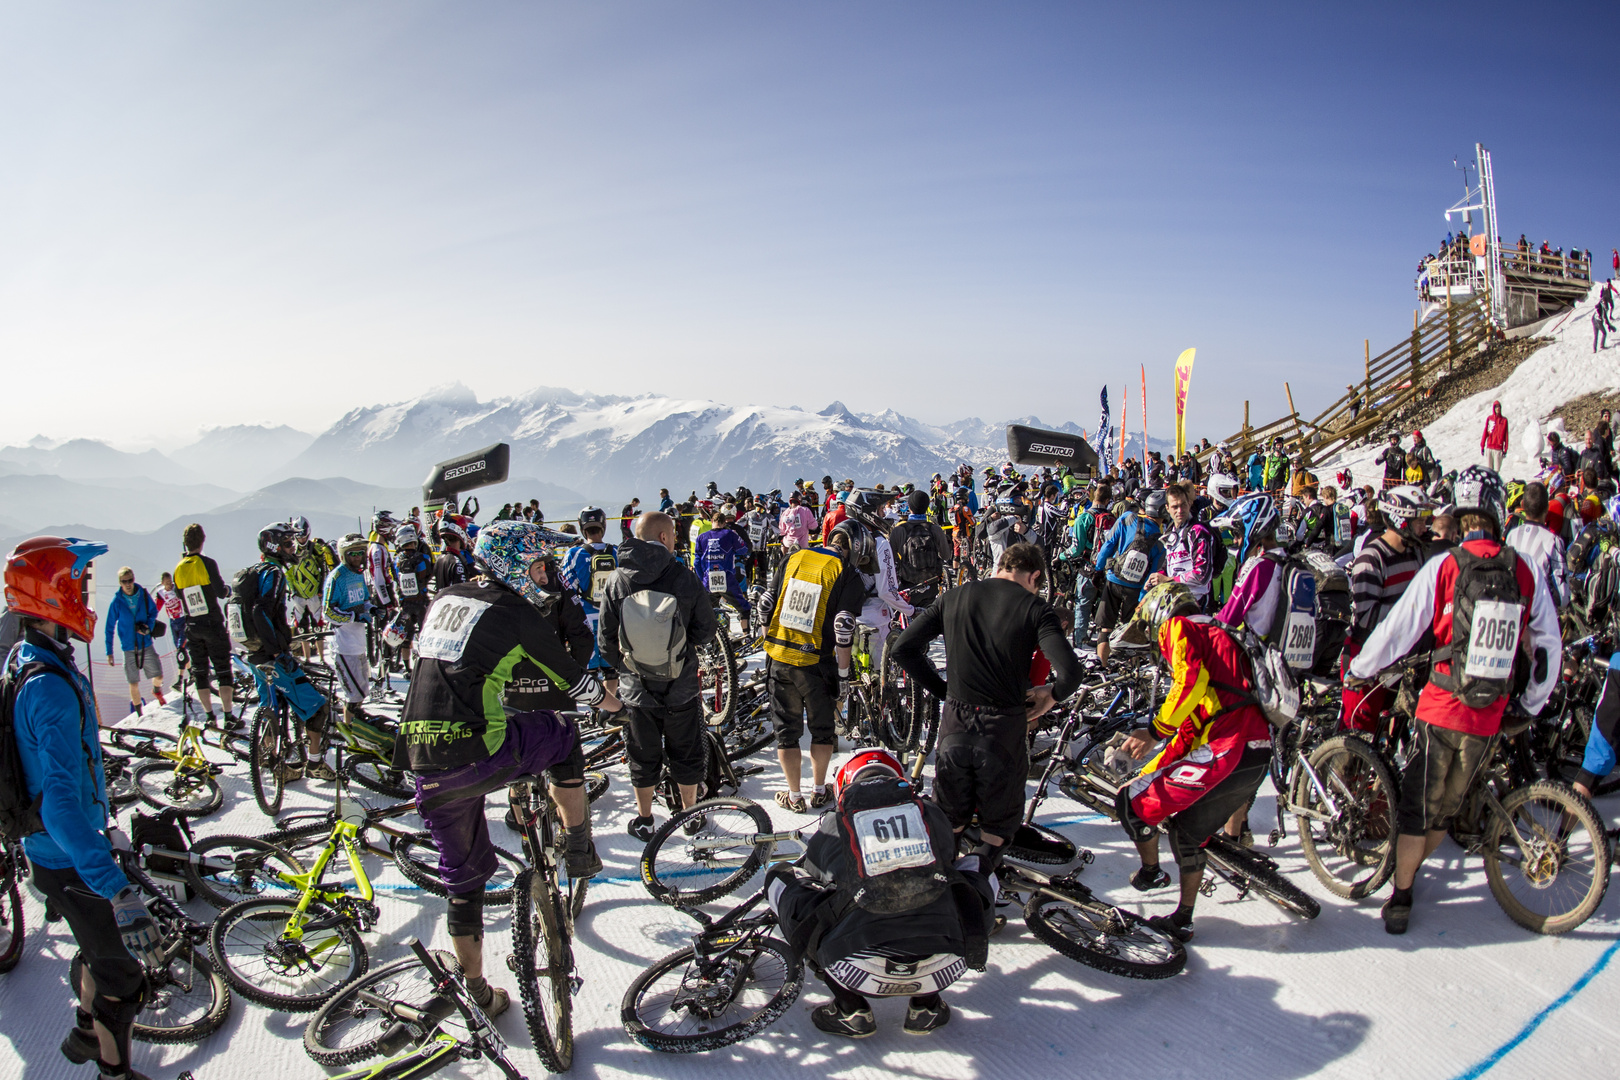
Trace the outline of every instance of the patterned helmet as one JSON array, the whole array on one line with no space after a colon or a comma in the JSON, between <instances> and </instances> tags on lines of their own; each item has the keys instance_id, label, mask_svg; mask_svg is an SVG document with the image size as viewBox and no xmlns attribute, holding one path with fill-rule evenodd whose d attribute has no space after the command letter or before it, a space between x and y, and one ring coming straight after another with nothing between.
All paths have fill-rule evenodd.
<instances>
[{"instance_id":1,"label":"patterned helmet","mask_svg":"<svg viewBox=\"0 0 1620 1080\"><path fill-rule=\"evenodd\" d=\"M465 548L470 542L466 530L458 523L452 519L446 518L439 523L439 535L442 542L449 538L453 538L461 543Z\"/></svg>"},{"instance_id":2,"label":"patterned helmet","mask_svg":"<svg viewBox=\"0 0 1620 1080\"><path fill-rule=\"evenodd\" d=\"M550 557L552 547L547 538L548 532L543 527L523 521L505 520L493 522L480 530L474 548L474 560L487 574L511 588L535 606L543 609L549 607L555 597L534 583L528 574L531 563Z\"/></svg>"},{"instance_id":3,"label":"patterned helmet","mask_svg":"<svg viewBox=\"0 0 1620 1080\"><path fill-rule=\"evenodd\" d=\"M1458 514L1477 513L1487 515L1493 519L1499 535L1506 517L1504 485L1498 473L1486 467L1474 465L1463 470L1458 476L1454 485L1453 498Z\"/></svg>"},{"instance_id":4,"label":"patterned helmet","mask_svg":"<svg viewBox=\"0 0 1620 1080\"><path fill-rule=\"evenodd\" d=\"M375 512L372 519L372 530L384 539L389 539L393 534L398 524L391 511L384 509Z\"/></svg>"},{"instance_id":5,"label":"patterned helmet","mask_svg":"<svg viewBox=\"0 0 1620 1080\"><path fill-rule=\"evenodd\" d=\"M1238 482L1232 477L1222 473L1212 473L1206 485L1206 492L1215 506L1225 509L1238 495L1239 487Z\"/></svg>"},{"instance_id":6,"label":"patterned helmet","mask_svg":"<svg viewBox=\"0 0 1620 1080\"><path fill-rule=\"evenodd\" d=\"M262 528L257 536L258 548L261 554L268 557L281 558L281 548L292 543L294 534L291 528L284 522L274 522Z\"/></svg>"},{"instance_id":7,"label":"patterned helmet","mask_svg":"<svg viewBox=\"0 0 1620 1080\"><path fill-rule=\"evenodd\" d=\"M305 516L295 515L287 522L290 528L301 540L308 541L312 533L311 523Z\"/></svg>"},{"instance_id":8,"label":"patterned helmet","mask_svg":"<svg viewBox=\"0 0 1620 1080\"><path fill-rule=\"evenodd\" d=\"M870 489L862 489L851 493L845 500L846 510L848 517L880 535L887 534L890 524L885 512L887 507L893 497L892 493L875 491Z\"/></svg>"},{"instance_id":9,"label":"patterned helmet","mask_svg":"<svg viewBox=\"0 0 1620 1080\"><path fill-rule=\"evenodd\" d=\"M337 546L337 553L340 559L346 561L349 555L357 553L363 556L367 551L369 545L365 537L359 533L348 533L340 540Z\"/></svg>"},{"instance_id":10,"label":"patterned helmet","mask_svg":"<svg viewBox=\"0 0 1620 1080\"><path fill-rule=\"evenodd\" d=\"M1148 589L1143 595L1132 618L1113 635L1112 644L1141 646L1150 644L1157 640L1158 631L1173 616L1195 614L1199 609L1198 601L1189 588L1181 582L1167 581Z\"/></svg>"},{"instance_id":11,"label":"patterned helmet","mask_svg":"<svg viewBox=\"0 0 1620 1080\"><path fill-rule=\"evenodd\" d=\"M1421 536L1432 513L1432 504L1420 487L1413 485L1398 485L1383 492L1379 497L1378 506L1388 526L1405 536L1412 537Z\"/></svg>"},{"instance_id":12,"label":"patterned helmet","mask_svg":"<svg viewBox=\"0 0 1620 1080\"><path fill-rule=\"evenodd\" d=\"M4 571L5 599L8 608L17 614L45 620L62 627L79 640L88 642L93 638L98 615L85 601L85 575L90 563L108 550L105 544L73 538L41 536L26 540L16 546L7 557Z\"/></svg>"},{"instance_id":13,"label":"patterned helmet","mask_svg":"<svg viewBox=\"0 0 1620 1080\"><path fill-rule=\"evenodd\" d=\"M1270 495L1262 492L1254 492L1237 499L1210 523L1216 527L1229 526L1241 533L1242 539L1238 554L1239 562L1246 560L1252 548L1261 536L1276 529L1281 520L1274 500Z\"/></svg>"},{"instance_id":14,"label":"patterned helmet","mask_svg":"<svg viewBox=\"0 0 1620 1080\"><path fill-rule=\"evenodd\" d=\"M869 769L875 768L886 770L895 778L903 778L905 774L901 764L890 751L879 747L858 748L851 753L850 757L840 766L835 775L835 790L840 793L862 773Z\"/></svg>"}]
</instances>

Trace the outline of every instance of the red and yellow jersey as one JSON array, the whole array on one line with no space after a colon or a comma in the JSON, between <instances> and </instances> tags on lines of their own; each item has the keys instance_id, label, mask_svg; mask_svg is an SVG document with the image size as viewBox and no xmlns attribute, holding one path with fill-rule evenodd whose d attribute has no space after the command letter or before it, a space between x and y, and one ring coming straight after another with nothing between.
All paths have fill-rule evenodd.
<instances>
[{"instance_id":1,"label":"red and yellow jersey","mask_svg":"<svg viewBox=\"0 0 1620 1080\"><path fill-rule=\"evenodd\" d=\"M1171 684L1162 707L1152 724L1155 735L1169 740L1163 749L1142 768L1143 775L1162 769L1222 736L1237 735L1246 740L1270 740L1270 725L1256 705L1243 704L1249 684L1249 662L1242 649L1228 633L1203 616L1170 618L1159 630L1159 647L1171 670Z\"/></svg>"}]
</instances>

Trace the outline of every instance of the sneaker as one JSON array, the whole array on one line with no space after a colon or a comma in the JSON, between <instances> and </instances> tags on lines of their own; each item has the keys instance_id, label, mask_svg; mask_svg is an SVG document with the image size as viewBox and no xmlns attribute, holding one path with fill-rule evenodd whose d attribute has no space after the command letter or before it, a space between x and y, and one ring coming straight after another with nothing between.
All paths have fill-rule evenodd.
<instances>
[{"instance_id":1,"label":"sneaker","mask_svg":"<svg viewBox=\"0 0 1620 1080\"><path fill-rule=\"evenodd\" d=\"M1237 836L1222 832L1225 839L1246 849L1252 849L1254 845L1254 837L1249 824L1245 822Z\"/></svg>"},{"instance_id":2,"label":"sneaker","mask_svg":"<svg viewBox=\"0 0 1620 1080\"><path fill-rule=\"evenodd\" d=\"M655 832L653 816L639 816L632 818L627 827L628 834L645 843L651 840Z\"/></svg>"},{"instance_id":3,"label":"sneaker","mask_svg":"<svg viewBox=\"0 0 1620 1080\"><path fill-rule=\"evenodd\" d=\"M694 814L681 824L682 832L688 836L695 836L706 824L706 815L702 814Z\"/></svg>"},{"instance_id":4,"label":"sneaker","mask_svg":"<svg viewBox=\"0 0 1620 1080\"><path fill-rule=\"evenodd\" d=\"M821 1031L851 1038L864 1038L874 1034L876 1029L875 1018L870 1008L856 1010L847 1014L841 1013L835 1003L829 1003L816 1008L812 1013L812 1021L815 1027Z\"/></svg>"},{"instance_id":5,"label":"sneaker","mask_svg":"<svg viewBox=\"0 0 1620 1080\"><path fill-rule=\"evenodd\" d=\"M517 819L512 809L509 807L506 812L503 821L507 829L513 832L521 832L522 828Z\"/></svg>"},{"instance_id":6,"label":"sneaker","mask_svg":"<svg viewBox=\"0 0 1620 1080\"><path fill-rule=\"evenodd\" d=\"M246 726L243 720L229 712L226 712L222 714L221 723L224 730L239 730Z\"/></svg>"},{"instance_id":7,"label":"sneaker","mask_svg":"<svg viewBox=\"0 0 1620 1080\"><path fill-rule=\"evenodd\" d=\"M1402 935L1407 932L1412 908L1412 901L1409 893L1403 901L1394 896L1386 902L1381 911L1386 933L1393 935Z\"/></svg>"},{"instance_id":8,"label":"sneaker","mask_svg":"<svg viewBox=\"0 0 1620 1080\"><path fill-rule=\"evenodd\" d=\"M801 793L783 790L776 793L775 798L777 805L792 812L802 814L807 813L807 805Z\"/></svg>"},{"instance_id":9,"label":"sneaker","mask_svg":"<svg viewBox=\"0 0 1620 1080\"><path fill-rule=\"evenodd\" d=\"M594 842L589 842L585 851L569 851L565 853L564 860L568 875L571 879L582 880L593 877L603 870L603 864L596 851Z\"/></svg>"},{"instance_id":10,"label":"sneaker","mask_svg":"<svg viewBox=\"0 0 1620 1080\"><path fill-rule=\"evenodd\" d=\"M305 767L304 774L306 779L313 779L327 781L336 781L337 775L330 765L322 759L313 760Z\"/></svg>"},{"instance_id":11,"label":"sneaker","mask_svg":"<svg viewBox=\"0 0 1620 1080\"><path fill-rule=\"evenodd\" d=\"M61 1053L74 1064L84 1064L98 1059L100 1051L99 1041L92 1028L87 1025L73 1027L60 1047Z\"/></svg>"},{"instance_id":12,"label":"sneaker","mask_svg":"<svg viewBox=\"0 0 1620 1080\"><path fill-rule=\"evenodd\" d=\"M1130 879L1132 886L1139 891L1146 892L1165 887L1171 884L1171 879L1161 866L1157 864L1151 867L1142 867Z\"/></svg>"},{"instance_id":13,"label":"sneaker","mask_svg":"<svg viewBox=\"0 0 1620 1080\"><path fill-rule=\"evenodd\" d=\"M808 804L811 809L819 809L829 804L832 800L832 795L831 786L829 785L820 790L813 791Z\"/></svg>"},{"instance_id":14,"label":"sneaker","mask_svg":"<svg viewBox=\"0 0 1620 1080\"><path fill-rule=\"evenodd\" d=\"M951 1017L951 1010L948 1004L941 1001L934 1007L909 1005L903 1028L904 1033L914 1035L926 1035L948 1024Z\"/></svg>"},{"instance_id":15,"label":"sneaker","mask_svg":"<svg viewBox=\"0 0 1620 1080\"><path fill-rule=\"evenodd\" d=\"M283 784L301 781L305 775L303 766L288 762L284 762L274 766L274 772L276 776Z\"/></svg>"},{"instance_id":16,"label":"sneaker","mask_svg":"<svg viewBox=\"0 0 1620 1080\"><path fill-rule=\"evenodd\" d=\"M493 1019L504 1013L509 1006L510 997L507 991L498 987L490 986L486 983L485 989L489 992L487 1000L480 1002L474 994L474 1001L489 1019Z\"/></svg>"},{"instance_id":17,"label":"sneaker","mask_svg":"<svg viewBox=\"0 0 1620 1080\"><path fill-rule=\"evenodd\" d=\"M1191 920L1183 924L1176 922L1173 915L1152 916L1146 920L1148 925L1170 936L1179 942L1186 943L1194 937L1194 928Z\"/></svg>"}]
</instances>

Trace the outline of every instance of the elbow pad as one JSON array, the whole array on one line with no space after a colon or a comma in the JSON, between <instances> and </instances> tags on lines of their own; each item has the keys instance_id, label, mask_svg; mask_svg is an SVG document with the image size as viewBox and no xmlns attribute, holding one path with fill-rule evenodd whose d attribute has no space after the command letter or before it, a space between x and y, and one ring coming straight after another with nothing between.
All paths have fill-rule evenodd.
<instances>
[{"instance_id":1,"label":"elbow pad","mask_svg":"<svg viewBox=\"0 0 1620 1080\"><path fill-rule=\"evenodd\" d=\"M834 623L834 639L836 647L845 648L852 647L855 631L856 620L855 616L847 612L841 611L835 614Z\"/></svg>"}]
</instances>

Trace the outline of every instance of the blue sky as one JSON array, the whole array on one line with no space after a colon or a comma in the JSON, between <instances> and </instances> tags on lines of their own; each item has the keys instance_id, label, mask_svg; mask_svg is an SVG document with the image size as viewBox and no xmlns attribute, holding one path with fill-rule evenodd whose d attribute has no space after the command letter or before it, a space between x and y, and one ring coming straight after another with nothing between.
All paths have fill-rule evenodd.
<instances>
[{"instance_id":1,"label":"blue sky","mask_svg":"<svg viewBox=\"0 0 1620 1080\"><path fill-rule=\"evenodd\" d=\"M1148 365L1152 432L1170 434L1170 366L1181 348L1197 346L1189 433L1227 435L1251 398L1257 423L1284 410L1283 378L1305 411L1324 405L1359 368L1364 336L1379 350L1410 328L1414 266L1446 230L1440 214L1462 190L1451 162L1481 140L1494 151L1503 232L1606 253L1616 243L1616 5L1363 5L793 4L725 3L10 5L0 10L0 337L8 403L0 441L88 434L128 444L189 434L199 424L271 420L319 430L351 406L402 399L457 378L485 396L544 385L821 407L836 397L859 411L895 408L931 421L1026 414L1095 424L1098 386L1131 384L1132 427L1138 423L1138 364Z\"/></svg>"}]
</instances>

